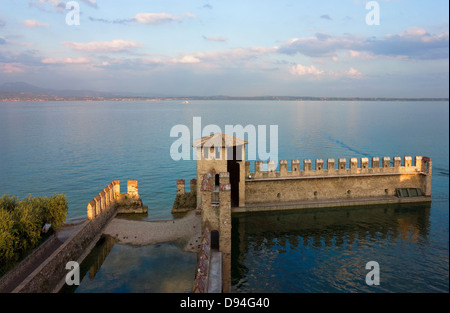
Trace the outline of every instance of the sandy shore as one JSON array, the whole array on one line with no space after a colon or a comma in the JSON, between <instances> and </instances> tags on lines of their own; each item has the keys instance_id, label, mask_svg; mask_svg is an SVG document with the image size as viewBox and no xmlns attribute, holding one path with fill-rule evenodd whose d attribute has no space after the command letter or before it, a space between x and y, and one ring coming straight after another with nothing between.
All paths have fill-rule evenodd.
<instances>
[{"instance_id":1,"label":"sandy shore","mask_svg":"<svg viewBox=\"0 0 450 313\"><path fill-rule=\"evenodd\" d=\"M172 242L182 247L185 251L196 252L200 251L201 235L201 220L200 216L196 216L194 211L188 213L182 218L165 221L137 221L115 218L107 226L104 233L115 238L118 243L137 245L145 245Z\"/></svg>"}]
</instances>

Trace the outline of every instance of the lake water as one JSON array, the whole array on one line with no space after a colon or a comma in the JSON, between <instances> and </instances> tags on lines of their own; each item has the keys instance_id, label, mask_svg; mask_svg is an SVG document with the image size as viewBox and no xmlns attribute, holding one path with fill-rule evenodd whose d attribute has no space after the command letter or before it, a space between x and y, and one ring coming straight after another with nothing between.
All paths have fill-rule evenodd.
<instances>
[{"instance_id":1,"label":"lake water","mask_svg":"<svg viewBox=\"0 0 450 313\"><path fill-rule=\"evenodd\" d=\"M449 102L378 102L214 101L191 101L188 105L178 101L144 101L139 102L0 102L0 193L14 194L20 197L65 193L69 202L68 219L86 217L86 204L113 180L122 180L122 191L126 190L126 180L138 179L140 196L149 208L148 220L173 219L170 212L176 192L176 179L195 179L196 161L173 161L170 156L170 147L176 138L169 137L171 128L178 124L186 125L192 131L193 117L201 117L203 126L216 124L224 131L226 125L278 125L279 141L279 159L302 159L399 156L427 156L433 158L432 206L409 206L290 212L233 216L232 288L234 292L437 292L448 291L449 230L448 226L449 138ZM365 263L376 260L380 265L381 285L369 287L365 283ZM115 245L109 254L113 260L116 254L127 254L126 248ZM165 250L174 252L170 245ZM86 287L86 292L96 292Z\"/></svg>"}]
</instances>

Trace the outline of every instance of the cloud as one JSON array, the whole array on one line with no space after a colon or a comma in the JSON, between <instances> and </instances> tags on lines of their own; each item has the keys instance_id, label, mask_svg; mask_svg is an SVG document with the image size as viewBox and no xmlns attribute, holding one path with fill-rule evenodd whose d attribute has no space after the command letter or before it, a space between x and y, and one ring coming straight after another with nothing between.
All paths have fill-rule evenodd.
<instances>
[{"instance_id":1,"label":"cloud","mask_svg":"<svg viewBox=\"0 0 450 313\"><path fill-rule=\"evenodd\" d=\"M327 14L323 15L320 16L321 19L332 20L332 18Z\"/></svg>"},{"instance_id":2,"label":"cloud","mask_svg":"<svg viewBox=\"0 0 450 313\"><path fill-rule=\"evenodd\" d=\"M86 57L73 58L67 57L69 58L62 58L58 59L54 58L47 58L42 60L42 63L47 64L86 64L91 63L91 59Z\"/></svg>"},{"instance_id":3,"label":"cloud","mask_svg":"<svg viewBox=\"0 0 450 313\"><path fill-rule=\"evenodd\" d=\"M183 66L195 65L195 69L201 69L205 71L215 70L219 68L228 70L233 68L240 69L246 67L258 70L262 68L258 61L261 56L267 55L276 51L276 47L267 48L263 47L251 47L247 48L238 48L226 50L222 50L199 52L188 54L182 54L178 57L165 56L163 55L153 56L149 55L144 57L130 58L118 58L114 59L102 56L103 63L95 66L114 69L126 70L130 69L143 70L150 70L156 68L179 69Z\"/></svg>"},{"instance_id":4,"label":"cloud","mask_svg":"<svg viewBox=\"0 0 450 313\"><path fill-rule=\"evenodd\" d=\"M186 55L178 59L173 59L172 62L174 63L191 64L200 63L201 61L197 57L190 55Z\"/></svg>"},{"instance_id":5,"label":"cloud","mask_svg":"<svg viewBox=\"0 0 450 313\"><path fill-rule=\"evenodd\" d=\"M381 40L366 40L365 50L374 54L392 56L402 56L414 59L448 59L449 51L449 31L443 33L434 35L427 32L425 29L415 27L408 29L402 33L398 34L388 34Z\"/></svg>"},{"instance_id":6,"label":"cloud","mask_svg":"<svg viewBox=\"0 0 450 313\"><path fill-rule=\"evenodd\" d=\"M192 13L188 12L186 12L182 15L185 16L187 18L196 18L196 15Z\"/></svg>"},{"instance_id":7,"label":"cloud","mask_svg":"<svg viewBox=\"0 0 450 313\"><path fill-rule=\"evenodd\" d=\"M362 73L352 67L347 70L339 72L322 70L317 68L313 65L308 66L306 65L297 64L291 66L289 70L292 75L297 76L301 76L312 77L316 79L325 78L330 78L332 79L341 77L345 77L355 79L359 79L363 77Z\"/></svg>"},{"instance_id":8,"label":"cloud","mask_svg":"<svg viewBox=\"0 0 450 313\"><path fill-rule=\"evenodd\" d=\"M263 47L256 46L252 47L242 48L237 48L226 50L213 51L205 52L199 52L194 55L199 58L206 61L223 62L232 62L242 60L247 60L255 58L264 55L272 53L277 51L277 47Z\"/></svg>"},{"instance_id":9,"label":"cloud","mask_svg":"<svg viewBox=\"0 0 450 313\"><path fill-rule=\"evenodd\" d=\"M362 73L352 67L348 70L343 72L343 76L346 76L352 78L362 78Z\"/></svg>"},{"instance_id":10,"label":"cloud","mask_svg":"<svg viewBox=\"0 0 450 313\"><path fill-rule=\"evenodd\" d=\"M350 35L340 36L332 36L322 33L318 33L313 37L292 38L279 48L279 52L284 54L293 55L299 53L307 56L314 57L332 56L335 55L337 51L354 49L355 45L360 46L360 42L365 40L363 38Z\"/></svg>"},{"instance_id":11,"label":"cloud","mask_svg":"<svg viewBox=\"0 0 450 313\"><path fill-rule=\"evenodd\" d=\"M26 72L21 68L21 64L13 63L0 63L0 72L9 74L16 73L21 73Z\"/></svg>"},{"instance_id":12,"label":"cloud","mask_svg":"<svg viewBox=\"0 0 450 313\"><path fill-rule=\"evenodd\" d=\"M168 13L139 13L135 16L135 20L139 23L146 24L160 24L167 23L180 20L180 18Z\"/></svg>"},{"instance_id":13,"label":"cloud","mask_svg":"<svg viewBox=\"0 0 450 313\"><path fill-rule=\"evenodd\" d=\"M206 37L208 36L203 36L204 39L208 41L224 42L229 40L228 39L227 37L219 36L218 37L214 36Z\"/></svg>"},{"instance_id":14,"label":"cloud","mask_svg":"<svg viewBox=\"0 0 450 313\"><path fill-rule=\"evenodd\" d=\"M35 50L29 49L31 50L19 51L0 51L0 62L4 63L19 64L30 66L42 65L41 64L41 62L42 58L37 50Z\"/></svg>"},{"instance_id":15,"label":"cloud","mask_svg":"<svg viewBox=\"0 0 450 313\"><path fill-rule=\"evenodd\" d=\"M209 10L213 9L213 6L209 4L206 4L201 7L204 9L211 9Z\"/></svg>"},{"instance_id":16,"label":"cloud","mask_svg":"<svg viewBox=\"0 0 450 313\"><path fill-rule=\"evenodd\" d=\"M309 66L299 64L292 66L290 69L291 74L299 76L309 75L320 76L325 73L324 71L320 70L319 70L313 65Z\"/></svg>"},{"instance_id":17,"label":"cloud","mask_svg":"<svg viewBox=\"0 0 450 313\"><path fill-rule=\"evenodd\" d=\"M51 25L47 24L44 24L39 22L35 20L25 20L24 23L25 26L30 28L41 27L47 27Z\"/></svg>"},{"instance_id":18,"label":"cloud","mask_svg":"<svg viewBox=\"0 0 450 313\"><path fill-rule=\"evenodd\" d=\"M93 22L98 22L112 24L125 24L133 22L137 21L133 18L127 19L121 19L109 20L101 18L99 18L89 17L88 19Z\"/></svg>"},{"instance_id":19,"label":"cloud","mask_svg":"<svg viewBox=\"0 0 450 313\"><path fill-rule=\"evenodd\" d=\"M406 57L412 59L444 59L448 58L449 48L449 33L445 32L440 34L433 35L420 28L411 28L400 34L388 34L380 39L373 37L368 38L354 35L333 36L322 33L318 33L312 37L294 38L286 42L280 47L279 52L287 55L301 54L312 57L333 57L340 51L351 51L366 52L367 54L400 57Z\"/></svg>"},{"instance_id":20,"label":"cloud","mask_svg":"<svg viewBox=\"0 0 450 313\"><path fill-rule=\"evenodd\" d=\"M118 40L113 40L111 41L96 41L84 43L74 42L62 42L63 45L70 49L78 51L91 52L118 52L127 51L133 48L138 48L143 45L139 43L134 41Z\"/></svg>"},{"instance_id":21,"label":"cloud","mask_svg":"<svg viewBox=\"0 0 450 313\"><path fill-rule=\"evenodd\" d=\"M98 6L97 4L97 0L81 0L82 2L86 3L91 6L97 8Z\"/></svg>"},{"instance_id":22,"label":"cloud","mask_svg":"<svg viewBox=\"0 0 450 313\"><path fill-rule=\"evenodd\" d=\"M6 44L6 40L5 39L0 37L0 45L2 45Z\"/></svg>"},{"instance_id":23,"label":"cloud","mask_svg":"<svg viewBox=\"0 0 450 313\"><path fill-rule=\"evenodd\" d=\"M349 50L349 56L352 58L357 59L361 59L365 60L374 59L378 57L378 56L375 55L364 51Z\"/></svg>"},{"instance_id":24,"label":"cloud","mask_svg":"<svg viewBox=\"0 0 450 313\"><path fill-rule=\"evenodd\" d=\"M6 24L6 23L0 15L0 28L4 27Z\"/></svg>"},{"instance_id":25,"label":"cloud","mask_svg":"<svg viewBox=\"0 0 450 313\"><path fill-rule=\"evenodd\" d=\"M48 7L53 8L58 12L61 13L65 11L66 9L66 4L70 1L52 0L30 0L29 5L30 7L34 7L40 10L44 11L49 12ZM97 0L80 0L84 3L92 7L96 8L98 7L97 2Z\"/></svg>"},{"instance_id":26,"label":"cloud","mask_svg":"<svg viewBox=\"0 0 450 313\"><path fill-rule=\"evenodd\" d=\"M34 7L38 9L43 11L50 12L47 8L47 7L51 7L55 9L58 12L62 12L64 11L66 6L66 2L65 1L55 0L33 0L29 1L29 7Z\"/></svg>"},{"instance_id":27,"label":"cloud","mask_svg":"<svg viewBox=\"0 0 450 313\"><path fill-rule=\"evenodd\" d=\"M156 25L178 21L182 21L183 17L188 18L196 18L195 14L189 12L185 12L181 17L177 16L167 13L139 13L134 17L134 21L135 21L142 24L147 24Z\"/></svg>"}]
</instances>

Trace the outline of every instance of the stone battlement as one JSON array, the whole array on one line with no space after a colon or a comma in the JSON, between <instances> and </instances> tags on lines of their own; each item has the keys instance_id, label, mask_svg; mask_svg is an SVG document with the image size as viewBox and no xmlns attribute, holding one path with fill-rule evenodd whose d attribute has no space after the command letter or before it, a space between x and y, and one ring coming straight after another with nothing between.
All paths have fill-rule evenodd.
<instances>
[{"instance_id":1,"label":"stone battlement","mask_svg":"<svg viewBox=\"0 0 450 313\"><path fill-rule=\"evenodd\" d=\"M250 172L250 161L245 162L246 180L262 179L269 178L298 177L333 176L348 175L381 174L415 174L419 173L431 175L431 159L427 157L417 156L416 155L414 165L411 156L406 156L403 158L396 156L391 161L391 157L384 157L380 159L379 157L372 157L370 163L367 157L359 158L351 158L348 160L344 158L339 158L336 163L336 159L327 159L326 162L322 159L316 159L313 170L313 161L310 159L303 159L303 168L300 170L300 160L291 160L291 171L287 170L288 160L279 160L279 170L276 172L276 165L274 161L268 161L266 164L259 160L254 162L254 172Z\"/></svg>"},{"instance_id":2,"label":"stone battlement","mask_svg":"<svg viewBox=\"0 0 450 313\"><path fill-rule=\"evenodd\" d=\"M87 215L89 220L93 220L105 212L107 212L116 207L119 213L146 213L148 208L142 205L142 201L138 192L138 180L131 180L127 181L127 194L121 194L120 181L118 180L114 180L87 204Z\"/></svg>"}]
</instances>

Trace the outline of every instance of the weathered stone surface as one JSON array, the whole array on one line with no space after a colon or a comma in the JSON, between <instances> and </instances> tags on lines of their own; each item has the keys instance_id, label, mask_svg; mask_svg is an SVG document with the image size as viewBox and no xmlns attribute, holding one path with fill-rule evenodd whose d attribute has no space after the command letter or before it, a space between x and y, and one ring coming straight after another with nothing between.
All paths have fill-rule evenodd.
<instances>
[{"instance_id":1,"label":"weathered stone surface","mask_svg":"<svg viewBox=\"0 0 450 313\"><path fill-rule=\"evenodd\" d=\"M120 214L125 214L136 213L140 214L149 212L148 211L148 207L143 205L141 198L137 198L129 197L126 195L122 194L116 199L116 203L117 213Z\"/></svg>"},{"instance_id":2,"label":"weathered stone surface","mask_svg":"<svg viewBox=\"0 0 450 313\"><path fill-rule=\"evenodd\" d=\"M351 197L369 197L386 196L386 189L389 195L395 196L395 188L424 188L426 176L416 173L411 174L374 175L360 176L354 175L331 177L319 177L315 178L313 177L294 179L262 180L255 181L249 180L246 181L246 201L248 204L257 203L268 203L282 201L296 201L320 199L344 199L348 197L347 191L351 190ZM281 194L281 199L277 196Z\"/></svg>"},{"instance_id":3,"label":"weathered stone surface","mask_svg":"<svg viewBox=\"0 0 450 313\"><path fill-rule=\"evenodd\" d=\"M196 207L196 195L195 191L191 192L182 194L178 194L176 195L172 209L172 213L184 213L195 209Z\"/></svg>"}]
</instances>

